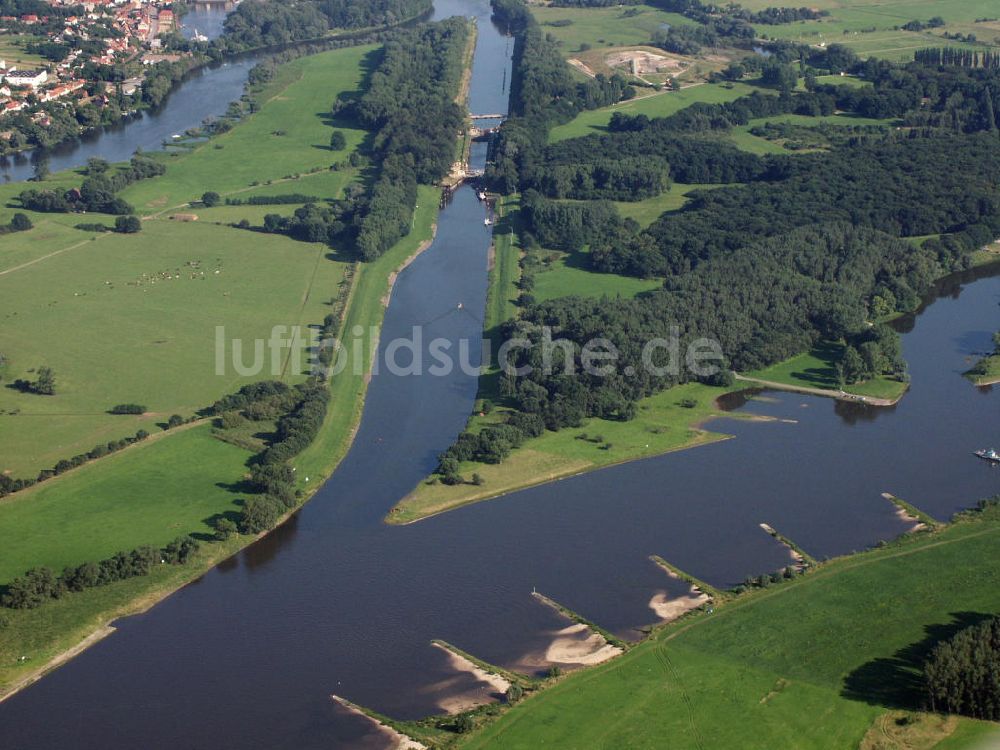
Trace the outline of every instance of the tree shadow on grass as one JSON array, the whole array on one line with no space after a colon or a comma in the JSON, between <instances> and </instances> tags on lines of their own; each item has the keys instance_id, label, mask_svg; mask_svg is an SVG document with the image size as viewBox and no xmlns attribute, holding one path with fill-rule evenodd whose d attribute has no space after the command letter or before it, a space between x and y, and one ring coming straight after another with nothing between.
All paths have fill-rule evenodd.
<instances>
[{"instance_id":1,"label":"tree shadow on grass","mask_svg":"<svg viewBox=\"0 0 1000 750\"><path fill-rule=\"evenodd\" d=\"M949 639L960 631L990 619L995 615L967 611L951 613L952 622L925 626L925 636L922 640L904 647L890 657L877 658L857 668L846 677L840 695L849 699L894 709L921 710L924 702L924 688L922 674L923 665L935 645Z\"/></svg>"}]
</instances>

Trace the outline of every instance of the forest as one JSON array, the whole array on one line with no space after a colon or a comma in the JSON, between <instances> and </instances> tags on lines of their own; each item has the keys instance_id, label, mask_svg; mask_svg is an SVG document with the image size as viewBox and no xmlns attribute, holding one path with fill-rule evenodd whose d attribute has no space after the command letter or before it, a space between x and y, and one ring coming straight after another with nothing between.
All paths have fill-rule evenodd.
<instances>
[{"instance_id":1,"label":"forest","mask_svg":"<svg viewBox=\"0 0 1000 750\"><path fill-rule=\"evenodd\" d=\"M990 721L1000 720L1000 618L995 617L960 631L950 639L935 646L924 666L923 674L929 709L933 711L943 711Z\"/></svg>"},{"instance_id":2,"label":"forest","mask_svg":"<svg viewBox=\"0 0 1000 750\"><path fill-rule=\"evenodd\" d=\"M335 29L361 29L394 25L432 10L430 0L373 0L363 3L349 2L345 0L309 0L297 3L285 3L272 0L244 0L226 18L223 35L213 43L213 50L219 56L253 48L285 44L292 42L318 38Z\"/></svg>"},{"instance_id":3,"label":"forest","mask_svg":"<svg viewBox=\"0 0 1000 750\"><path fill-rule=\"evenodd\" d=\"M1000 201L997 194L1000 154L992 91L1000 91L992 57L942 64L863 62L837 44L820 51L779 44L776 56L722 74L735 80L754 70L776 94L757 93L725 104L697 104L663 119L615 114L606 132L546 145L546 129L568 117L571 100L555 46L520 15L517 0L501 0L494 5L520 35L522 49L537 49L529 61L515 56L515 92L535 92L529 104L514 98L516 117L504 124L494 149L495 162L487 176L495 190L521 193L522 242L585 255L594 271L663 278L663 288L628 299L564 297L537 304L523 284L519 316L505 324L502 338L528 340L510 365L528 374L501 376L501 395L516 410L506 423L463 435L441 458L437 473L453 483L461 460L497 462L538 430L578 426L588 417L631 420L640 398L692 379L723 385L737 372L762 368L807 350L824 339L845 343L837 374L845 385L880 375L906 379L897 333L871 321L914 308L934 278L969 265L971 253L1000 234ZM830 139L830 148L809 154L759 156L742 151L724 139L731 129L776 114L830 115L837 109L899 119L905 127L855 131ZM710 376L663 367L667 361L644 358L646 341L666 338L677 331L681 348L701 337L719 342L725 362ZM640 200L669 186L670 180L723 186L693 193L683 209L666 213L646 229L620 216L611 200ZM596 338L608 341L617 358L611 372L594 373L581 366L583 346ZM818 74L845 70L873 84L865 88L817 83ZM547 368L542 354L546 337L571 342L572 349ZM796 81L805 76L806 92L794 91ZM695 15L701 6L680 2Z\"/></svg>"}]
</instances>

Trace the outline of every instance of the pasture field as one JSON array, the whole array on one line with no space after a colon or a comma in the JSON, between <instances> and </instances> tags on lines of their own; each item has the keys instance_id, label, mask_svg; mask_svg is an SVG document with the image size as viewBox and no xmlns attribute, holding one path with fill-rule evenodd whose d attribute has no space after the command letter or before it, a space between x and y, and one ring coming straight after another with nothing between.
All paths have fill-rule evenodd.
<instances>
[{"instance_id":1,"label":"pasture field","mask_svg":"<svg viewBox=\"0 0 1000 750\"><path fill-rule=\"evenodd\" d=\"M390 523L407 523L450 509L570 475L614 464L725 439L725 435L711 432L698 426L713 416L722 415L715 402L718 397L731 390L691 383L675 387L640 401L637 417L627 422L590 418L579 428L549 432L528 440L499 465L491 465L468 462L461 465L460 472L468 481L474 472L480 474L485 481L480 487L470 483L448 486L432 478L420 484L391 510L385 519ZM473 416L467 429L475 432L490 424L503 420L506 410L500 406L485 416Z\"/></svg>"},{"instance_id":2,"label":"pasture field","mask_svg":"<svg viewBox=\"0 0 1000 750\"><path fill-rule=\"evenodd\" d=\"M545 33L550 34L562 42L564 55L581 50L581 44L587 44L593 47L610 47L648 44L655 32L663 28L663 24L676 25L693 25L694 22L680 14L666 12L647 5L623 6L600 8L568 8L539 5L531 5L531 11Z\"/></svg>"},{"instance_id":3,"label":"pasture field","mask_svg":"<svg viewBox=\"0 0 1000 750\"><path fill-rule=\"evenodd\" d=\"M840 343L822 342L809 352L803 353L764 369L745 373L746 377L786 384L792 386L814 388L835 391L841 390L838 380L835 363L839 360L843 347ZM907 385L884 375L865 382L846 386L842 389L848 393L862 396L892 400L900 397L906 390Z\"/></svg>"},{"instance_id":4,"label":"pasture field","mask_svg":"<svg viewBox=\"0 0 1000 750\"><path fill-rule=\"evenodd\" d=\"M106 234L60 254L0 277L7 379L32 378L32 370L44 364L54 369L57 394L46 397L0 386L0 452L3 470L25 477L98 444L129 435L142 428L152 431L173 412L188 416L249 380L276 377L297 381L303 376L288 363L286 349L275 373L269 360L261 372L244 378L232 365L232 340L244 341L243 363L252 364L254 340L268 340L275 325L306 327L323 319L343 277L346 263L330 260L327 245L296 242L288 238L196 222L161 221L145 221L142 232L132 235ZM149 413L142 417L109 415L106 411L119 402L145 404ZM224 327L226 364L220 375L216 368L216 330Z\"/></svg>"},{"instance_id":5,"label":"pasture field","mask_svg":"<svg viewBox=\"0 0 1000 750\"><path fill-rule=\"evenodd\" d=\"M724 103L748 95L753 91L768 91L742 83L725 83L721 84L695 84L677 91L670 91L643 96L601 109L584 111L571 121L550 129L549 142L554 143L565 139L606 132L607 125L616 111L631 115L644 114L651 118L669 116L697 102L716 103Z\"/></svg>"},{"instance_id":6,"label":"pasture field","mask_svg":"<svg viewBox=\"0 0 1000 750\"><path fill-rule=\"evenodd\" d=\"M0 34L0 60L4 61L8 68L18 67L22 68L35 66L43 63L43 58L39 55L30 53L25 50L25 45L30 42L37 41L39 37L23 34L5 34Z\"/></svg>"},{"instance_id":7,"label":"pasture field","mask_svg":"<svg viewBox=\"0 0 1000 750\"><path fill-rule=\"evenodd\" d=\"M178 536L192 533L211 534L207 520L220 513L238 511L235 493L224 486L237 481L245 471L249 452L214 438L209 424L196 424L146 441L0 501L0 535L4 540L4 553L0 561L0 584L5 584L31 567L46 565L59 572L65 566L103 559L119 551L147 544L162 546Z\"/></svg>"},{"instance_id":8,"label":"pasture field","mask_svg":"<svg viewBox=\"0 0 1000 750\"><path fill-rule=\"evenodd\" d=\"M769 38L790 40L811 45L840 43L847 45L864 57L872 56L893 60L910 60L915 49L946 45L972 49L1000 45L1000 22L976 20L999 17L996 4L990 0L965 0L958 2L943 0L890 0L873 4L864 0L819 0L809 6L830 11L830 15L822 19L779 25L757 25L757 34ZM913 20L926 21L935 16L941 16L947 24L943 27L918 31L909 31L898 28ZM977 40L975 45L942 38L944 33L973 34ZM769 4L763 0L749 0L742 5L751 9L762 9Z\"/></svg>"},{"instance_id":9,"label":"pasture field","mask_svg":"<svg viewBox=\"0 0 1000 750\"><path fill-rule=\"evenodd\" d=\"M164 156L169 170L162 178L136 183L120 194L142 213L151 213L200 199L203 192L213 190L225 197L273 180L278 180L344 161L367 134L349 122L332 118L329 112L337 95L351 96L356 94L375 47L361 46L330 51L300 58L278 68L276 75L257 96L262 109L235 128L186 152L174 151ZM339 197L341 191L356 174L354 170L346 169L334 174L341 180L338 185L324 184L327 197ZM348 148L338 152L330 151L329 142L333 129L343 130ZM293 192L309 192L308 179L303 179ZM261 187L258 193L271 194Z\"/></svg>"},{"instance_id":10,"label":"pasture field","mask_svg":"<svg viewBox=\"0 0 1000 750\"><path fill-rule=\"evenodd\" d=\"M571 253L544 250L539 253L544 259L544 265L535 276L535 285L532 293L538 302L572 295L588 297L633 297L640 293L659 288L663 282L658 279L645 279L608 273L598 273L590 270L585 250Z\"/></svg>"},{"instance_id":11,"label":"pasture field","mask_svg":"<svg viewBox=\"0 0 1000 750\"><path fill-rule=\"evenodd\" d=\"M972 743L997 736L1000 726L965 719L945 720L923 713L918 669L932 644L960 628L1000 611L1000 516L994 508L975 520L965 521L879 549L825 563L813 573L788 583L747 594L669 625L629 652L598 667L574 673L505 712L499 720L460 745L464 748L572 748L583 735L602 747L657 748L741 747L750 750L783 747L837 750L897 747L991 747ZM910 724L890 721L904 741L886 744L871 742L870 728L890 714L912 717Z\"/></svg>"},{"instance_id":12,"label":"pasture field","mask_svg":"<svg viewBox=\"0 0 1000 750\"><path fill-rule=\"evenodd\" d=\"M187 416L249 380L276 376L295 381L303 375L286 360L253 376L237 376L230 360L222 376L215 374L215 330L223 325L226 340L242 339L246 364L252 362L253 341L269 338L273 325L308 327L327 315L347 267L326 245L296 242L285 237L236 229L225 225L243 219L259 225L265 213L291 214L295 205L190 207L207 189L238 197L299 193L321 197L339 197L347 183L360 178L356 169L328 170L332 161L344 161L362 140L365 132L342 124L349 148L336 154L327 148L332 127L327 113L338 92L355 93L372 47L341 49L299 59L279 68L260 96L262 108L227 133L181 154L162 155L168 164L166 175L133 185L121 194L147 216L138 235L100 234L72 228L79 222L113 223L113 216L29 213L36 228L0 240L0 314L4 327L5 385L45 364L56 372L56 396L39 396L0 386L0 470L24 477L102 442L132 434L140 427L152 431L173 412ZM26 184L0 185L1 219L18 209L16 197ZM105 413L112 405L129 402L148 406L146 417L119 417ZM68 171L46 180L43 186L63 188L79 185L82 174ZM172 221L175 213L196 214L198 221Z\"/></svg>"},{"instance_id":13,"label":"pasture field","mask_svg":"<svg viewBox=\"0 0 1000 750\"><path fill-rule=\"evenodd\" d=\"M708 190L723 186L719 184L695 184L671 183L670 188L657 196L636 202L618 201L614 203L621 217L634 219L643 227L649 226L665 212L679 210L688 202L690 194L697 190ZM729 183L726 187L732 187L737 183Z\"/></svg>"}]
</instances>

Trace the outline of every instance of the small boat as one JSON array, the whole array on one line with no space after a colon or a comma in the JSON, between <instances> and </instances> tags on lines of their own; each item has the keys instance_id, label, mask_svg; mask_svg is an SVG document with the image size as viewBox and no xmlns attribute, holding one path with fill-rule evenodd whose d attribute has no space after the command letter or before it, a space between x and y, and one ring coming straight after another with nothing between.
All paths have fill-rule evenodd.
<instances>
[{"instance_id":1,"label":"small boat","mask_svg":"<svg viewBox=\"0 0 1000 750\"><path fill-rule=\"evenodd\" d=\"M975 451L976 456L992 463L1000 464L1000 453L993 449L982 449L984 450Z\"/></svg>"},{"instance_id":2,"label":"small boat","mask_svg":"<svg viewBox=\"0 0 1000 750\"><path fill-rule=\"evenodd\" d=\"M486 196L485 192L481 191L479 192L478 192L477 196L480 201L484 201L486 200Z\"/></svg>"},{"instance_id":3,"label":"small boat","mask_svg":"<svg viewBox=\"0 0 1000 750\"><path fill-rule=\"evenodd\" d=\"M485 218L484 220L484 224L485 226L489 226L493 223L492 222L490 218Z\"/></svg>"}]
</instances>

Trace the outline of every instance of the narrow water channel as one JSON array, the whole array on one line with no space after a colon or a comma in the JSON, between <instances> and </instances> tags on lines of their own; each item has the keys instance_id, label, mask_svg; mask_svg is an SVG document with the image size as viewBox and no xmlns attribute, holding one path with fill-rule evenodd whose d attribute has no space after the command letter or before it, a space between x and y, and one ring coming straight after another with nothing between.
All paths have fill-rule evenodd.
<instances>
[{"instance_id":1,"label":"narrow water channel","mask_svg":"<svg viewBox=\"0 0 1000 750\"><path fill-rule=\"evenodd\" d=\"M435 465L435 457L461 429L475 397L476 378L457 371L448 377L375 375L356 442L336 473L291 522L149 611L118 623L118 632L0 706L0 748L349 748L374 746L364 722L344 715L328 698L334 693L402 719L438 712L458 696L484 694L482 686L452 668L429 640L440 637L489 661L519 669L537 668L554 632L566 624L530 597L533 587L625 637L654 620L650 598L678 590L646 557L654 553L719 586L787 564L787 553L757 526L766 521L819 558L863 548L904 530L880 492L892 491L940 518L1000 489L1000 473L970 455L975 448L1000 443L997 391L973 388L959 375L1000 325L1000 275L944 282L938 299L907 324L904 347L913 377L912 390L895 409L863 410L815 397L765 392L738 411L778 417L781 421L718 420L712 427L736 435L733 440L606 469L469 507L405 527L386 527L381 516ZM483 226L484 208L465 187L441 213L436 241L398 279L382 332L384 342L424 325L425 338L479 339L485 299L488 229ZM488 20L488 3L449 0L460 12L480 18L472 108L478 109L476 86L498 85L504 58L484 57L484 49L510 49Z\"/></svg>"}]
</instances>

